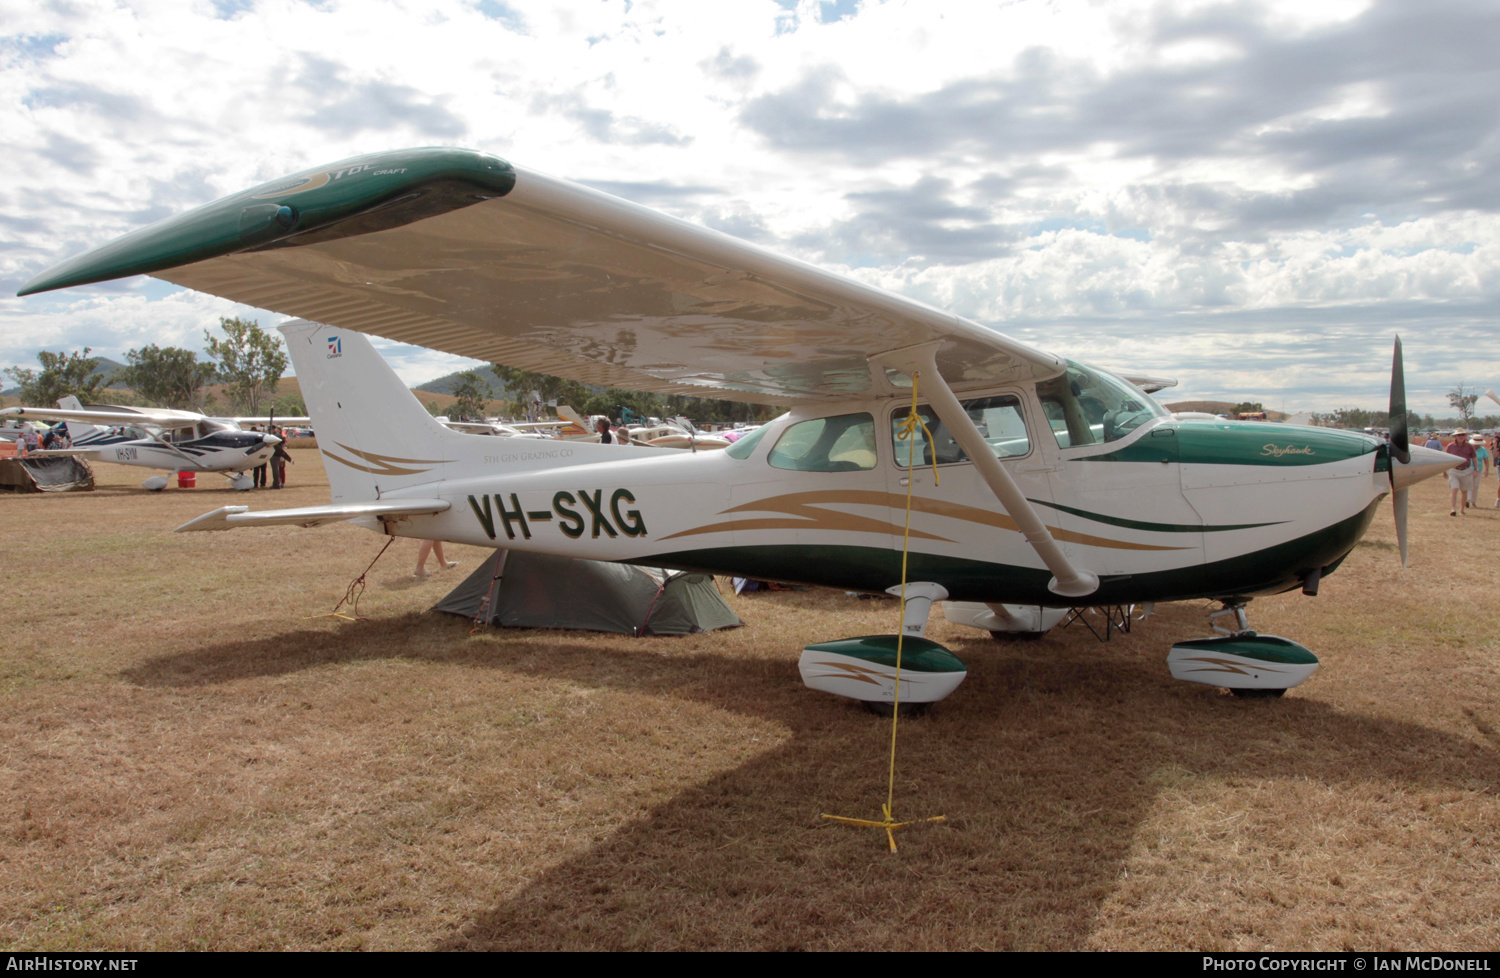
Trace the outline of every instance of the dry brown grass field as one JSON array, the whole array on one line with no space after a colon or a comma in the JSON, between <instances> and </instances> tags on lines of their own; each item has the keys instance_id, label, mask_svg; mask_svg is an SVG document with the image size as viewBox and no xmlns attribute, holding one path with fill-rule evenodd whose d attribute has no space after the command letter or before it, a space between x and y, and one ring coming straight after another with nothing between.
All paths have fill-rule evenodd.
<instances>
[{"instance_id":1,"label":"dry brown grass field","mask_svg":"<svg viewBox=\"0 0 1500 978\"><path fill-rule=\"evenodd\" d=\"M970 664L968 682L929 716L901 724L896 815L947 815L947 823L906 830L893 856L879 832L823 823L820 812L876 817L885 795L887 723L799 683L795 661L805 642L895 629L896 607L821 590L731 597L745 628L677 639L637 639L572 632L488 630L424 611L486 553L454 546L460 569L414 581L415 542L400 540L370 574L359 623L322 618L381 547L381 539L351 526L173 535L169 529L213 507L246 501L262 509L327 501L319 457L299 451L287 491L234 495L208 475L197 490L140 491L141 471L101 464L94 494L1 497L5 639L0 656L0 946L10 949L670 949L1477 949L1499 945L1500 617L1493 613L1500 509L1449 518L1445 487L1430 481L1413 492L1411 568L1400 570L1387 511L1317 598L1287 595L1254 602L1252 625L1308 644L1324 669L1279 701L1246 701L1169 679L1163 658L1173 640L1206 634L1206 602L1172 605L1105 645L1077 626L1032 642L1001 643L937 620L931 632Z\"/></svg>"}]
</instances>

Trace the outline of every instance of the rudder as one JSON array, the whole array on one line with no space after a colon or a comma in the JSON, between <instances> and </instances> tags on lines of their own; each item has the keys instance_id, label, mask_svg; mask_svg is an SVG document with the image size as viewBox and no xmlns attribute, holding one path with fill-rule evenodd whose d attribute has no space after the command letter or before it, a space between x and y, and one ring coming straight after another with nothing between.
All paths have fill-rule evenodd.
<instances>
[{"instance_id":1,"label":"rudder","mask_svg":"<svg viewBox=\"0 0 1500 978\"><path fill-rule=\"evenodd\" d=\"M485 447L472 445L472 438L448 429L433 418L378 353L364 334L298 319L280 326L323 454L333 502L372 501L392 491L476 474Z\"/></svg>"}]
</instances>

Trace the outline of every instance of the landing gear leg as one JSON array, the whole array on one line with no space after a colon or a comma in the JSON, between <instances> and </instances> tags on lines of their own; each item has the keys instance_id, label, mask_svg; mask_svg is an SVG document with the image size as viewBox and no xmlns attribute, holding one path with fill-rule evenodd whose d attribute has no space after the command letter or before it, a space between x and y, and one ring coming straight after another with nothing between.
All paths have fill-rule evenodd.
<instances>
[{"instance_id":1,"label":"landing gear leg","mask_svg":"<svg viewBox=\"0 0 1500 978\"><path fill-rule=\"evenodd\" d=\"M1209 613L1210 627L1220 635L1235 637L1255 637L1257 633L1249 627L1245 609L1251 599L1247 598L1223 599L1221 609ZM1234 629L1225 628L1218 623L1219 619L1229 615L1233 615L1233 621L1238 627Z\"/></svg>"}]
</instances>

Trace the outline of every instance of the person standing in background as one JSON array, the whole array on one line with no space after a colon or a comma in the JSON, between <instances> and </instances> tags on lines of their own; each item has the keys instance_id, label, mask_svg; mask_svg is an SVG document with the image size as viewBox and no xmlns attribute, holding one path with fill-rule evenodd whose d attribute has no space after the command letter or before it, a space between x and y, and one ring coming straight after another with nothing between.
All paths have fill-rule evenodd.
<instances>
[{"instance_id":1,"label":"person standing in background","mask_svg":"<svg viewBox=\"0 0 1500 978\"><path fill-rule=\"evenodd\" d=\"M1456 456L1463 460L1460 465L1448 471L1452 508L1449 516L1456 516L1477 502L1476 493L1477 480L1475 470L1476 451L1470 440L1467 430L1459 427L1454 433L1454 439L1445 450L1449 454Z\"/></svg>"},{"instance_id":2,"label":"person standing in background","mask_svg":"<svg viewBox=\"0 0 1500 978\"><path fill-rule=\"evenodd\" d=\"M282 439L275 447L270 462L273 479L272 489L279 489L284 486L286 479L286 464L293 462L287 450L284 430L273 426L269 431Z\"/></svg>"}]
</instances>

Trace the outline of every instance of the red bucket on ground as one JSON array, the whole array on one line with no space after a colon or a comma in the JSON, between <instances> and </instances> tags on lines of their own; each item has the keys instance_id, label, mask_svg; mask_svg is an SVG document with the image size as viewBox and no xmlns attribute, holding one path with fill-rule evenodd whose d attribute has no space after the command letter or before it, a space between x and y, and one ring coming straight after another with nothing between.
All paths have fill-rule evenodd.
<instances>
[{"instance_id":1,"label":"red bucket on ground","mask_svg":"<svg viewBox=\"0 0 1500 978\"><path fill-rule=\"evenodd\" d=\"M190 488L195 488L196 482L196 476L195 472L185 472L177 472L178 487L183 489Z\"/></svg>"}]
</instances>

